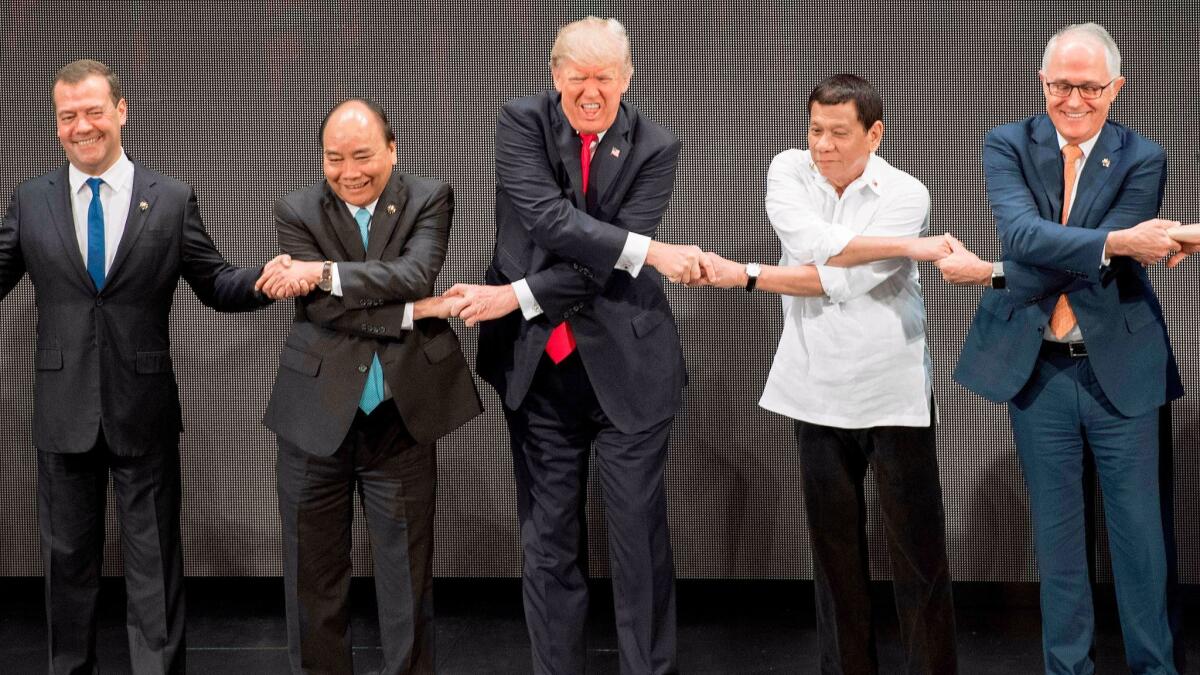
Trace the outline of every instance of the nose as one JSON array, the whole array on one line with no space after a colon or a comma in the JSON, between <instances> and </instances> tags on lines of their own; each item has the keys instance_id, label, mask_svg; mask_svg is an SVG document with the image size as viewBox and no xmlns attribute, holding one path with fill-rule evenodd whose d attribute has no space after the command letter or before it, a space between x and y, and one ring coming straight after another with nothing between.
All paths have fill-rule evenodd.
<instances>
[{"instance_id":1,"label":"nose","mask_svg":"<svg viewBox=\"0 0 1200 675\"><path fill-rule=\"evenodd\" d=\"M820 134L815 140L813 144L814 149L821 150L828 150L832 148L832 142L828 134Z\"/></svg>"}]
</instances>

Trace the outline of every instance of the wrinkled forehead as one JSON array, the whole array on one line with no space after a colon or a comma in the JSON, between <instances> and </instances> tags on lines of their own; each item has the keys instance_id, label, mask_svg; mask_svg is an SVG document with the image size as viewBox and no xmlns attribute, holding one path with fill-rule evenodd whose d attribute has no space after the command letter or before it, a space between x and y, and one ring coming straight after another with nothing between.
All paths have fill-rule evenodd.
<instances>
[{"instance_id":1,"label":"wrinkled forehead","mask_svg":"<svg viewBox=\"0 0 1200 675\"><path fill-rule=\"evenodd\" d=\"M1047 61L1046 74L1051 75L1065 70L1080 71L1092 71L1106 79L1115 75L1109 71L1107 48L1097 39L1084 34L1065 36L1052 46Z\"/></svg>"}]
</instances>

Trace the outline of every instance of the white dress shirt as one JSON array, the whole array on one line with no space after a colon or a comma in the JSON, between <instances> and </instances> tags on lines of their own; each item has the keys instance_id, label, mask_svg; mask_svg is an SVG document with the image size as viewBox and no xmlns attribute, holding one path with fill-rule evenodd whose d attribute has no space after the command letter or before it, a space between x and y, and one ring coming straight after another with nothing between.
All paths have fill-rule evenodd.
<instances>
[{"instance_id":1,"label":"white dress shirt","mask_svg":"<svg viewBox=\"0 0 1200 675\"><path fill-rule=\"evenodd\" d=\"M1071 195L1063 195L1064 211L1069 214L1069 208L1073 205L1079 184L1079 178L1088 159L1099 137L1099 132L1094 136L1085 142L1078 144L1083 154L1075 163L1076 178ZM1049 328L1049 320L1047 320L1047 329L1042 333L1045 340L1056 342L1078 342L1083 341L1083 336L1078 323L1065 335L1061 339L1055 336ZM1069 143L1061 134L1057 133L1060 151ZM1110 261L1107 257L1101 260L1101 266L1107 266Z\"/></svg>"},{"instance_id":2,"label":"white dress shirt","mask_svg":"<svg viewBox=\"0 0 1200 675\"><path fill-rule=\"evenodd\" d=\"M343 294L338 269L338 265L335 261L331 266L331 295L343 298ZM401 326L401 330L413 330L413 302L406 302L404 306ZM357 221L354 216L360 208L364 208L373 216L378 200L378 199L363 207L355 206L341 200L348 210L357 228ZM368 232L371 227L368 223Z\"/></svg>"},{"instance_id":3,"label":"white dress shirt","mask_svg":"<svg viewBox=\"0 0 1200 675\"><path fill-rule=\"evenodd\" d=\"M817 297L782 296L784 328L759 406L794 419L838 428L865 428L879 426L928 426L931 422L931 364L925 340L925 312L916 263L904 257L847 268L825 266L854 236L916 237L927 231L930 198L921 182L872 154L862 175L845 188L842 195L821 175L807 150L789 149L775 156L767 176L766 210L783 248L780 266L815 265L826 295Z\"/></svg>"},{"instance_id":4,"label":"white dress shirt","mask_svg":"<svg viewBox=\"0 0 1200 675\"><path fill-rule=\"evenodd\" d=\"M130 159L123 152L115 164L98 177L104 181L100 188L100 199L104 217L105 261L104 268L106 276L110 269L125 229L132 197L132 188L135 169ZM88 244L88 214L93 192L86 182L91 176L82 172L72 164L68 170L74 228L84 265L87 266Z\"/></svg>"},{"instance_id":5,"label":"white dress shirt","mask_svg":"<svg viewBox=\"0 0 1200 675\"><path fill-rule=\"evenodd\" d=\"M630 232L619 258L614 268L625 271L636 279L644 264L649 250L651 238L638 233ZM525 320L531 320L541 315L543 311L524 278L513 282L512 286ZM589 157L594 161L595 151L607 131L597 134L597 140L591 144Z\"/></svg>"}]
</instances>

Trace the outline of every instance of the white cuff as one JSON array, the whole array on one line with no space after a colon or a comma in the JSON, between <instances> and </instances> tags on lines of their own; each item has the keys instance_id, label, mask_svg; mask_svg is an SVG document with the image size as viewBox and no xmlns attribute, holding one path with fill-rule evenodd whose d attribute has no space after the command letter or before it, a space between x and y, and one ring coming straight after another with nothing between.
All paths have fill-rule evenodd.
<instances>
[{"instance_id":1,"label":"white cuff","mask_svg":"<svg viewBox=\"0 0 1200 675\"><path fill-rule=\"evenodd\" d=\"M331 295L338 297L342 297L343 295L337 263L331 263L331 276L332 280L331 291L330 290Z\"/></svg>"},{"instance_id":2,"label":"white cuff","mask_svg":"<svg viewBox=\"0 0 1200 675\"><path fill-rule=\"evenodd\" d=\"M523 315L526 320L531 320L543 314L543 310L538 303L525 279L521 279L511 283L511 285L516 295Z\"/></svg>"},{"instance_id":3,"label":"white cuff","mask_svg":"<svg viewBox=\"0 0 1200 675\"><path fill-rule=\"evenodd\" d=\"M840 254L846 247L857 235L857 234L848 228L839 224L835 224L835 226L830 228L826 231L826 243L828 247L826 250L816 252L818 259L814 261L816 265L825 265L829 259Z\"/></svg>"},{"instance_id":4,"label":"white cuff","mask_svg":"<svg viewBox=\"0 0 1200 675\"><path fill-rule=\"evenodd\" d=\"M816 265L816 269L825 295L831 302L840 303L848 299L850 294L849 277L850 268L840 268L821 265Z\"/></svg>"},{"instance_id":5,"label":"white cuff","mask_svg":"<svg viewBox=\"0 0 1200 675\"><path fill-rule=\"evenodd\" d=\"M406 302L404 306L403 315L401 326L401 330L408 331L414 329L414 321L413 317L414 309L414 302Z\"/></svg>"},{"instance_id":6,"label":"white cuff","mask_svg":"<svg viewBox=\"0 0 1200 675\"><path fill-rule=\"evenodd\" d=\"M645 263L652 238L630 231L620 257L615 265L615 269L625 271L635 278L637 277Z\"/></svg>"}]
</instances>

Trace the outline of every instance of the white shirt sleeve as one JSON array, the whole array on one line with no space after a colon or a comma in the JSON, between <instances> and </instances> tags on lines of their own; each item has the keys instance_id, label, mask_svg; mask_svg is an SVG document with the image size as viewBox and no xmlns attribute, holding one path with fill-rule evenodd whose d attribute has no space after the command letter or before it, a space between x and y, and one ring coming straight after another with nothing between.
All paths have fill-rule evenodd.
<instances>
[{"instance_id":1,"label":"white shirt sleeve","mask_svg":"<svg viewBox=\"0 0 1200 675\"><path fill-rule=\"evenodd\" d=\"M645 263L650 245L651 238L635 232L629 232L625 246L614 268L625 271L635 278L637 277Z\"/></svg>"},{"instance_id":2,"label":"white shirt sleeve","mask_svg":"<svg viewBox=\"0 0 1200 675\"><path fill-rule=\"evenodd\" d=\"M331 264L331 295L338 297L343 297L343 292L337 263ZM402 321L401 326L401 330L412 330L414 327L414 318L413 320L414 307L412 302L406 302L404 306Z\"/></svg>"},{"instance_id":3,"label":"white shirt sleeve","mask_svg":"<svg viewBox=\"0 0 1200 675\"><path fill-rule=\"evenodd\" d=\"M798 151L791 150L778 154L772 162L768 171L765 204L769 219L783 247L794 262L822 265L830 258L841 252L857 233L845 226L825 220L818 211L807 201L808 189L803 172L808 170L802 163L804 155Z\"/></svg>"},{"instance_id":4,"label":"white shirt sleeve","mask_svg":"<svg viewBox=\"0 0 1200 675\"><path fill-rule=\"evenodd\" d=\"M511 284L516 295L523 315L526 320L532 320L544 312L538 303L525 279L519 279Z\"/></svg>"}]
</instances>

